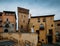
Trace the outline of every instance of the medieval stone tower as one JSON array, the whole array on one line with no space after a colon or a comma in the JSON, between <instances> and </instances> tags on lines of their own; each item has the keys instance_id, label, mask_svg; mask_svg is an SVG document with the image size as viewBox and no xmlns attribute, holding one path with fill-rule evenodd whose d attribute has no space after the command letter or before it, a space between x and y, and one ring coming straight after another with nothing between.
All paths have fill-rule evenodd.
<instances>
[{"instance_id":1,"label":"medieval stone tower","mask_svg":"<svg viewBox=\"0 0 60 46\"><path fill-rule=\"evenodd\" d=\"M24 8L18 7L18 26L19 32L27 32L28 28L28 22L29 10Z\"/></svg>"}]
</instances>

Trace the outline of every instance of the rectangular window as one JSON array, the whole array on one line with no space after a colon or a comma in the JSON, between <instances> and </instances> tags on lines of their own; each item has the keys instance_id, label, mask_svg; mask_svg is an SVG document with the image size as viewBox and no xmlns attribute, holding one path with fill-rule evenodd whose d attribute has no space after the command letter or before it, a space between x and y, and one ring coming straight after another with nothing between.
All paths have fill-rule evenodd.
<instances>
[{"instance_id":1,"label":"rectangular window","mask_svg":"<svg viewBox=\"0 0 60 46\"><path fill-rule=\"evenodd\" d=\"M21 25L21 30L23 27L23 25Z\"/></svg>"},{"instance_id":2,"label":"rectangular window","mask_svg":"<svg viewBox=\"0 0 60 46\"><path fill-rule=\"evenodd\" d=\"M40 22L40 18L38 18L38 22Z\"/></svg>"},{"instance_id":3,"label":"rectangular window","mask_svg":"<svg viewBox=\"0 0 60 46\"><path fill-rule=\"evenodd\" d=\"M46 22L46 18L43 18L43 22Z\"/></svg>"},{"instance_id":4,"label":"rectangular window","mask_svg":"<svg viewBox=\"0 0 60 46\"><path fill-rule=\"evenodd\" d=\"M54 30L50 29L49 30L49 34L53 34L52 30L53 31Z\"/></svg>"},{"instance_id":5,"label":"rectangular window","mask_svg":"<svg viewBox=\"0 0 60 46\"><path fill-rule=\"evenodd\" d=\"M60 26L60 24L57 24L57 26Z\"/></svg>"}]
</instances>

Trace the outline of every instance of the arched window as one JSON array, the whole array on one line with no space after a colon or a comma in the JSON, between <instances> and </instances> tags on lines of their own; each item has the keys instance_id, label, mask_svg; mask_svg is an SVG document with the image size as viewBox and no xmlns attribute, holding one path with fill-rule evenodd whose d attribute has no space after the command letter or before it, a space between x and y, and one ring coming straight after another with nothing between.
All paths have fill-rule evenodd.
<instances>
[{"instance_id":1,"label":"arched window","mask_svg":"<svg viewBox=\"0 0 60 46\"><path fill-rule=\"evenodd\" d=\"M8 17L6 20L8 21Z\"/></svg>"},{"instance_id":2,"label":"arched window","mask_svg":"<svg viewBox=\"0 0 60 46\"><path fill-rule=\"evenodd\" d=\"M43 22L46 22L46 18L43 18Z\"/></svg>"},{"instance_id":3,"label":"arched window","mask_svg":"<svg viewBox=\"0 0 60 46\"><path fill-rule=\"evenodd\" d=\"M6 24L5 27L8 28L9 28L9 24Z\"/></svg>"},{"instance_id":4,"label":"arched window","mask_svg":"<svg viewBox=\"0 0 60 46\"><path fill-rule=\"evenodd\" d=\"M8 21L8 17L6 20L7 21L5 22L10 24L9 19Z\"/></svg>"}]
</instances>

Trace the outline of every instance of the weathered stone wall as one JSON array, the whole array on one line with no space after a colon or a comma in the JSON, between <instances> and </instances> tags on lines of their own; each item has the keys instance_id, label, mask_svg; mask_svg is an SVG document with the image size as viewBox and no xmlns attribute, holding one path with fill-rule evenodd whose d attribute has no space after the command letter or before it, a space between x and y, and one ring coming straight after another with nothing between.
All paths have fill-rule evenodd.
<instances>
[{"instance_id":1,"label":"weathered stone wall","mask_svg":"<svg viewBox=\"0 0 60 46\"><path fill-rule=\"evenodd\" d=\"M21 7L18 7L18 27L19 27L19 30L21 32L21 29L23 32L27 32L28 29L28 17L29 17L29 10L28 9L22 8ZM22 29L23 29L23 30Z\"/></svg>"},{"instance_id":2,"label":"weathered stone wall","mask_svg":"<svg viewBox=\"0 0 60 46\"><path fill-rule=\"evenodd\" d=\"M60 20L56 20L54 21L55 25L55 27L56 33L58 31L60 34L60 27L59 23L60 25Z\"/></svg>"},{"instance_id":3,"label":"weathered stone wall","mask_svg":"<svg viewBox=\"0 0 60 46\"><path fill-rule=\"evenodd\" d=\"M56 42L55 37L55 31L54 20L54 16L42 16L38 17L34 17L36 18L32 17L30 19L29 28L31 32L31 27L33 27L34 31L35 32L39 31L39 41L46 43L48 43L48 40L47 35L49 35L49 30L52 29L51 33L52 31L51 35L52 34L53 39L52 42L55 43ZM44 26L44 30L40 30L39 27L40 29L40 24L43 24ZM40 22L38 22L39 19ZM43 21L44 19L45 21L46 22Z\"/></svg>"},{"instance_id":4,"label":"weathered stone wall","mask_svg":"<svg viewBox=\"0 0 60 46\"><path fill-rule=\"evenodd\" d=\"M33 44L33 46L37 46L38 39L38 35L35 33L0 33L0 41L2 36L3 41L4 40L12 40L16 42L17 44L18 46L18 44L22 46L26 46L24 45L28 44L32 46Z\"/></svg>"}]
</instances>

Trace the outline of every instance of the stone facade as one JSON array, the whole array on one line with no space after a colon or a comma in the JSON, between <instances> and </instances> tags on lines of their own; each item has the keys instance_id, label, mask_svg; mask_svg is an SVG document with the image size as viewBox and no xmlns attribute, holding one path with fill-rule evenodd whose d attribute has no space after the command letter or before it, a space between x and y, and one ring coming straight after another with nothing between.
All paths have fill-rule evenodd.
<instances>
[{"instance_id":1,"label":"stone facade","mask_svg":"<svg viewBox=\"0 0 60 46\"><path fill-rule=\"evenodd\" d=\"M56 42L60 42L60 20L56 20L54 21L55 25L56 35Z\"/></svg>"},{"instance_id":2,"label":"stone facade","mask_svg":"<svg viewBox=\"0 0 60 46\"><path fill-rule=\"evenodd\" d=\"M0 12L0 32L2 32L2 12Z\"/></svg>"},{"instance_id":3,"label":"stone facade","mask_svg":"<svg viewBox=\"0 0 60 46\"><path fill-rule=\"evenodd\" d=\"M19 32L27 32L28 28L28 22L29 10L24 8L18 7L18 26Z\"/></svg>"},{"instance_id":4,"label":"stone facade","mask_svg":"<svg viewBox=\"0 0 60 46\"><path fill-rule=\"evenodd\" d=\"M0 31L0 32L16 32L16 16L15 12L11 11L3 11L2 14L1 18L2 16L1 20L2 18L2 27L0 27L1 28L2 28ZM1 30L2 30L3 31L1 31Z\"/></svg>"},{"instance_id":5,"label":"stone facade","mask_svg":"<svg viewBox=\"0 0 60 46\"><path fill-rule=\"evenodd\" d=\"M8 41L13 41L15 46L37 46L38 38L36 37L38 37L37 33L0 33L0 40L6 40L4 41L10 40Z\"/></svg>"},{"instance_id":6,"label":"stone facade","mask_svg":"<svg viewBox=\"0 0 60 46\"><path fill-rule=\"evenodd\" d=\"M34 32L37 32L39 36L38 39L40 40L37 42L48 43L49 41L50 34L51 36L50 42L55 43L55 33L54 20L54 15L47 15L45 16L35 16L30 18L29 28L31 28L28 30L32 30L30 29L33 28Z\"/></svg>"},{"instance_id":7,"label":"stone facade","mask_svg":"<svg viewBox=\"0 0 60 46\"><path fill-rule=\"evenodd\" d=\"M55 29L57 33L58 31L60 34L60 20L56 20L54 21L55 25Z\"/></svg>"},{"instance_id":8,"label":"stone facade","mask_svg":"<svg viewBox=\"0 0 60 46\"><path fill-rule=\"evenodd\" d=\"M29 9L26 9L21 7L19 7L17 9L18 10L18 32L20 32L18 33L16 32L16 13L14 11L3 11L3 12L0 12L0 32L4 32L5 33L5 32L16 32L16 34L13 33L6 33L6 37L10 38L10 35L11 37L14 37L14 40L18 41L18 43L20 43L19 40L21 40L22 43L25 43L25 40L27 40L28 39L28 41L26 41L26 42L31 43L32 42L32 43L35 43L36 46L38 41L38 43L55 43L56 42L56 32L60 32L60 20L57 20L57 21L56 20L54 21L54 15L44 15L44 16L30 16L30 18L29 18ZM35 35L34 32L37 33L38 35ZM1 34L2 36L5 36L5 34ZM31 32L27 34L24 34L24 33ZM22 32L23 34L21 34ZM39 39L37 40L37 38ZM15 39L15 38L17 38ZM22 40L22 39L24 39ZM19 34L19 35L18 35ZM9 36L9 37L8 36ZM17 39L17 40L16 39ZM24 42L23 41L24 41ZM34 41L34 42L33 42ZM22 46L23 46L23 45Z\"/></svg>"}]
</instances>

